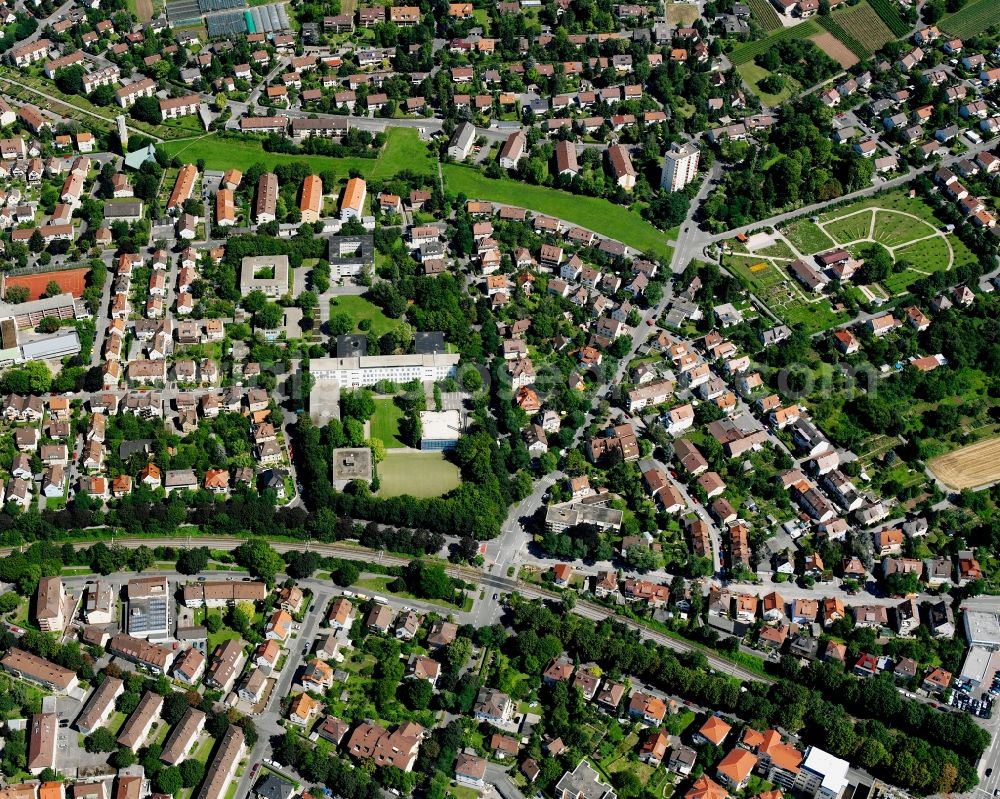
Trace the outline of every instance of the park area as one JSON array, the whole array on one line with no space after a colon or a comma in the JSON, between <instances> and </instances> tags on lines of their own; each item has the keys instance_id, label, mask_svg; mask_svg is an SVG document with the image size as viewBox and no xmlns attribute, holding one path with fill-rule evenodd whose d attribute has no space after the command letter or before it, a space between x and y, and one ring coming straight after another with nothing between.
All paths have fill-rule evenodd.
<instances>
[{"instance_id":1,"label":"park area","mask_svg":"<svg viewBox=\"0 0 1000 799\"><path fill-rule=\"evenodd\" d=\"M361 296L355 295L340 295L331 300L330 311L332 316L339 314L346 314L354 321L356 330L370 331L379 337L393 329L400 322L386 316L380 308Z\"/></svg>"},{"instance_id":2,"label":"park area","mask_svg":"<svg viewBox=\"0 0 1000 799\"><path fill-rule=\"evenodd\" d=\"M444 453L434 452L396 452L388 451L384 460L378 466L380 485L378 496L384 498L408 495L418 498L439 497L458 487L461 481L459 468L446 459Z\"/></svg>"},{"instance_id":3,"label":"park area","mask_svg":"<svg viewBox=\"0 0 1000 799\"><path fill-rule=\"evenodd\" d=\"M954 13L941 18L939 25L940 29L951 35L963 38L969 38L983 33L992 27L1000 24L1000 4L995 0L971 0L965 6Z\"/></svg>"},{"instance_id":4,"label":"park area","mask_svg":"<svg viewBox=\"0 0 1000 799\"><path fill-rule=\"evenodd\" d=\"M882 244L896 262L905 262L905 268L891 274L881 283L888 293L894 295L904 293L914 282L935 272L951 270L975 262L975 255L952 233L943 231L930 206L904 191L894 191L834 209L811 219L801 218L785 225L780 232L799 255L808 258L837 246L851 250L868 243Z\"/></svg>"},{"instance_id":5,"label":"park area","mask_svg":"<svg viewBox=\"0 0 1000 799\"><path fill-rule=\"evenodd\" d=\"M781 91L776 93L770 93L761 88L761 83L774 74L755 63L751 62L742 65L737 68L739 75L764 106L774 107L779 105L793 95L799 92L802 87L797 81L789 77L785 77Z\"/></svg>"},{"instance_id":6,"label":"park area","mask_svg":"<svg viewBox=\"0 0 1000 799\"><path fill-rule=\"evenodd\" d=\"M772 233L759 233L743 243L730 242L730 251L723 256L723 266L748 287L773 315L790 325L801 324L808 333L817 333L848 321L846 311L836 309L825 293L807 291L792 275L789 268L794 258L813 263L816 255L841 247L859 257L866 244L878 244L885 248L895 267L881 282L866 287L870 295L884 298L905 293L914 282L935 272L950 270L975 262L975 256L953 233L943 231L930 206L907 192L896 190L833 209L820 216L796 218Z\"/></svg>"},{"instance_id":7,"label":"park area","mask_svg":"<svg viewBox=\"0 0 1000 799\"><path fill-rule=\"evenodd\" d=\"M950 488L958 490L975 488L987 485L1000 479L1000 438L993 438L969 445L932 459L928 463L928 467L935 477Z\"/></svg>"}]
</instances>

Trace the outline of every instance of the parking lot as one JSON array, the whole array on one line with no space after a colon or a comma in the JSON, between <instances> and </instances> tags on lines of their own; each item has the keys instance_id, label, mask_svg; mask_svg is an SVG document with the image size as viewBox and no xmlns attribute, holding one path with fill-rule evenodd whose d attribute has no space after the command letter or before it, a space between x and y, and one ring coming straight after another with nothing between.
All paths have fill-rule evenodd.
<instances>
[{"instance_id":1,"label":"parking lot","mask_svg":"<svg viewBox=\"0 0 1000 799\"><path fill-rule=\"evenodd\" d=\"M984 691L981 699L974 698L968 691L956 688L952 693L951 705L959 710L963 710L981 719L989 719L992 713L992 707L995 697L1000 690L1000 676L994 676L993 681L989 690Z\"/></svg>"}]
</instances>

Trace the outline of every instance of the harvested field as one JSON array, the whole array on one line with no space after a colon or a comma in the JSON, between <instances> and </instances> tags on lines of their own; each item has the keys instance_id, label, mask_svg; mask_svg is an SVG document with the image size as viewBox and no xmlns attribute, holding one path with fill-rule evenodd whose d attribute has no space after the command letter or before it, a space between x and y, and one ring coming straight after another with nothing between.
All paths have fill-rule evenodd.
<instances>
[{"instance_id":1,"label":"harvested field","mask_svg":"<svg viewBox=\"0 0 1000 799\"><path fill-rule=\"evenodd\" d=\"M150 22L153 16L153 9L152 0L135 0L135 7L137 16L140 22Z\"/></svg>"},{"instance_id":2,"label":"harvested field","mask_svg":"<svg viewBox=\"0 0 1000 799\"><path fill-rule=\"evenodd\" d=\"M14 286L26 287L29 292L29 300L39 299L44 294L49 283L54 281L59 285L63 292L69 292L76 298L81 297L86 284L86 276L90 269L76 269L20 275L7 275L4 281L5 291Z\"/></svg>"},{"instance_id":3,"label":"harvested field","mask_svg":"<svg viewBox=\"0 0 1000 799\"><path fill-rule=\"evenodd\" d=\"M809 37L811 41L815 44L843 68L846 69L858 63L859 59L848 47L839 40L830 32L823 32Z\"/></svg>"},{"instance_id":4,"label":"harvested field","mask_svg":"<svg viewBox=\"0 0 1000 799\"><path fill-rule=\"evenodd\" d=\"M859 58L865 59L882 49L886 44L896 38L872 7L866 2L862 2L855 6L841 9L834 14L824 17L819 17L820 24L831 33Z\"/></svg>"},{"instance_id":5,"label":"harvested field","mask_svg":"<svg viewBox=\"0 0 1000 799\"><path fill-rule=\"evenodd\" d=\"M928 462L928 467L939 480L948 486L958 490L983 486L1000 479L1000 438L993 438L970 445L933 459Z\"/></svg>"},{"instance_id":6,"label":"harvested field","mask_svg":"<svg viewBox=\"0 0 1000 799\"><path fill-rule=\"evenodd\" d=\"M699 17L699 7L697 4L683 3L667 3L665 7L665 15L669 23L673 26L692 26Z\"/></svg>"}]
</instances>

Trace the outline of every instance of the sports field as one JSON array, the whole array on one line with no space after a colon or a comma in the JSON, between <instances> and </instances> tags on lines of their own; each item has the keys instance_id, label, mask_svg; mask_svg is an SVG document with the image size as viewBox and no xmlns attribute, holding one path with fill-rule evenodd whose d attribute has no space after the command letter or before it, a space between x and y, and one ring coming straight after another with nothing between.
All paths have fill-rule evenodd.
<instances>
[{"instance_id":1,"label":"sports field","mask_svg":"<svg viewBox=\"0 0 1000 799\"><path fill-rule=\"evenodd\" d=\"M385 498L406 495L422 498L441 496L458 487L461 481L458 467L446 460L443 453L428 452L414 453L398 453L388 452L385 458L378 466L380 485L378 496Z\"/></svg>"},{"instance_id":2,"label":"sports field","mask_svg":"<svg viewBox=\"0 0 1000 799\"><path fill-rule=\"evenodd\" d=\"M993 438L970 445L930 460L927 466L939 480L948 486L958 490L982 486L1000 480L1000 438Z\"/></svg>"},{"instance_id":3,"label":"sports field","mask_svg":"<svg viewBox=\"0 0 1000 799\"><path fill-rule=\"evenodd\" d=\"M244 170L257 163L269 166L286 163L307 163L317 175L330 169L346 175L351 170L356 170L367 179L388 177L404 170L428 174L435 172L435 162L430 156L426 144L420 140L416 129L389 128L385 149L375 158L345 157L341 158L313 155L297 155L265 152L258 141L238 138L224 138L212 133L198 138L163 143L163 149L172 155L178 155L186 162L192 163L204 158L207 169L222 169L235 168Z\"/></svg>"},{"instance_id":4,"label":"sports field","mask_svg":"<svg viewBox=\"0 0 1000 799\"><path fill-rule=\"evenodd\" d=\"M638 250L664 258L670 259L669 233L659 230L642 218L638 212L600 198L579 196L548 187L529 185L505 179L490 179L472 168L455 164L442 164L442 170L447 188L452 192L465 194L467 198L510 204L540 212L571 222L603 235L620 241Z\"/></svg>"},{"instance_id":5,"label":"sports field","mask_svg":"<svg viewBox=\"0 0 1000 799\"><path fill-rule=\"evenodd\" d=\"M375 399L376 411L370 422L370 431L371 437L381 440L386 448L403 448L407 445L399 439L399 423L403 416L403 412L392 399Z\"/></svg>"},{"instance_id":6,"label":"sports field","mask_svg":"<svg viewBox=\"0 0 1000 799\"><path fill-rule=\"evenodd\" d=\"M86 284L86 276L89 272L89 268L32 273L31 274L8 276L5 282L6 289L16 286L26 287L29 292L29 300L39 299L44 294L49 282L56 282L63 292L68 292L77 298L81 297Z\"/></svg>"}]
</instances>

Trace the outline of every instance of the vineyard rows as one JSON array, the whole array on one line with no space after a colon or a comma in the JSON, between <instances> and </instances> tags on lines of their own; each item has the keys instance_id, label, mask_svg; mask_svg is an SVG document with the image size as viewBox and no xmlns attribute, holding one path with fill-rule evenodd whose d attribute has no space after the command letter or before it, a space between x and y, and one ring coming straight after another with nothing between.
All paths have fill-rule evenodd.
<instances>
[{"instance_id":1,"label":"vineyard rows","mask_svg":"<svg viewBox=\"0 0 1000 799\"><path fill-rule=\"evenodd\" d=\"M900 15L898 5L896 0L870 0L870 5L875 11L895 37L901 37L907 35L911 29L911 25L904 20ZM994 2L994 0L985 0L986 3Z\"/></svg>"},{"instance_id":2,"label":"vineyard rows","mask_svg":"<svg viewBox=\"0 0 1000 799\"><path fill-rule=\"evenodd\" d=\"M1000 5L994 0L974 0L963 8L951 15L944 17L940 22L941 29L954 36L966 38L983 33L993 26L1000 25Z\"/></svg>"},{"instance_id":3,"label":"vineyard rows","mask_svg":"<svg viewBox=\"0 0 1000 799\"><path fill-rule=\"evenodd\" d=\"M895 38L893 34L867 2L863 2L858 5L826 17L819 17L818 22L844 44L854 55L863 60L871 56Z\"/></svg>"},{"instance_id":4,"label":"vineyard rows","mask_svg":"<svg viewBox=\"0 0 1000 799\"><path fill-rule=\"evenodd\" d=\"M823 31L820 25L813 19L809 19L792 27L779 30L762 39L742 45L734 49L729 55L729 59L734 66L740 66L750 62L757 56L765 52L779 42L784 41L807 38Z\"/></svg>"},{"instance_id":5,"label":"vineyard rows","mask_svg":"<svg viewBox=\"0 0 1000 799\"><path fill-rule=\"evenodd\" d=\"M768 32L782 28L782 23L770 1L771 0L747 0L754 17L759 25Z\"/></svg>"}]
</instances>

